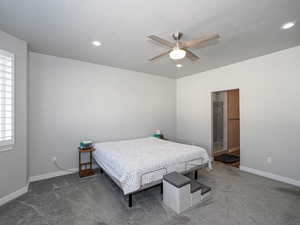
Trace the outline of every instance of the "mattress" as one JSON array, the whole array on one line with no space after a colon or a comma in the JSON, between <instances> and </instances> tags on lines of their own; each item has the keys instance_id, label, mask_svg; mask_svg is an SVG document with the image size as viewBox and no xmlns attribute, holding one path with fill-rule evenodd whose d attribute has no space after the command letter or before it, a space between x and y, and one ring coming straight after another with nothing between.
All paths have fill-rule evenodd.
<instances>
[{"instance_id":1,"label":"mattress","mask_svg":"<svg viewBox=\"0 0 300 225\"><path fill-rule=\"evenodd\" d=\"M160 180L162 176L173 171L182 172L186 171L194 167L202 165L209 162L209 157L206 150L200 147L196 146L181 144L152 137L151 137L137 139L120 141L106 142L94 144L96 149L93 153L93 156L96 161L117 183L122 189L125 195L126 194L134 192L140 189L145 185Z\"/></svg>"}]
</instances>

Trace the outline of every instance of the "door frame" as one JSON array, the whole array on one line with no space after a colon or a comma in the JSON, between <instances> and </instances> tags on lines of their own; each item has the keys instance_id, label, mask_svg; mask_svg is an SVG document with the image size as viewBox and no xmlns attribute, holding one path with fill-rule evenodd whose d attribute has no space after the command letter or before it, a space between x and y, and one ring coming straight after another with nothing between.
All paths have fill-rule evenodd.
<instances>
[{"instance_id":1,"label":"door frame","mask_svg":"<svg viewBox=\"0 0 300 225\"><path fill-rule=\"evenodd\" d=\"M241 106L241 101L240 102L241 93L241 89L239 88L231 88L227 89L222 89L210 92L210 105L211 109L210 116L211 121L210 126L211 130L210 139L210 155L212 160L214 160L213 137L213 104L213 94L216 93L221 92L225 92L233 90L239 90L239 106ZM240 135L241 133L241 107L240 108ZM240 140L240 144L241 146L241 142ZM241 153L241 148L240 151Z\"/></svg>"}]
</instances>

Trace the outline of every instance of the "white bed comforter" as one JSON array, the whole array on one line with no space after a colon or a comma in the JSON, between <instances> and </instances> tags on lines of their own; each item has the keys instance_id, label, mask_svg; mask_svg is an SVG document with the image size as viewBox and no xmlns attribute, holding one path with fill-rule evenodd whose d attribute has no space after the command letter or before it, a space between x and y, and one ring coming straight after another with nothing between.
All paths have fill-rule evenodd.
<instances>
[{"instance_id":1,"label":"white bed comforter","mask_svg":"<svg viewBox=\"0 0 300 225\"><path fill-rule=\"evenodd\" d=\"M95 144L94 158L109 174L109 175L118 180L125 195L138 190L143 185L161 179L166 172L176 171L181 172L188 168L209 162L209 157L206 150L197 146L181 144L152 137L144 138L131 140L107 142ZM156 170L156 171L145 175L145 173Z\"/></svg>"}]
</instances>

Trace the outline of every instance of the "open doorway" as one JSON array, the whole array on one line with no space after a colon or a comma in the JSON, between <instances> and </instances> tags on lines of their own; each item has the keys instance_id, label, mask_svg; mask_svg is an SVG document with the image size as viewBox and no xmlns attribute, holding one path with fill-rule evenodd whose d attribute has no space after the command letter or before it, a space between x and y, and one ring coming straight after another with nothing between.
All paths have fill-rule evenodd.
<instances>
[{"instance_id":1,"label":"open doorway","mask_svg":"<svg viewBox=\"0 0 300 225\"><path fill-rule=\"evenodd\" d=\"M212 141L213 141L212 145L214 160L219 161L228 165L236 167L239 167L240 163L240 121L239 98L239 89L233 89L235 90L230 90L214 92L212 94L212 124L213 130L212 134L213 136Z\"/></svg>"}]
</instances>

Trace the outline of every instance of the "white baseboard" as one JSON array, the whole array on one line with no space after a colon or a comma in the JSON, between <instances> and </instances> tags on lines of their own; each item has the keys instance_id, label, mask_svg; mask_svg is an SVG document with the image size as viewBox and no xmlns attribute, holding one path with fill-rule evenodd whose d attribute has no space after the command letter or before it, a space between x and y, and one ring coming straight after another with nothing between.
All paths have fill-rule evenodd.
<instances>
[{"instance_id":1,"label":"white baseboard","mask_svg":"<svg viewBox=\"0 0 300 225\"><path fill-rule=\"evenodd\" d=\"M29 177L29 182L32 182L47 179L55 177L60 176L71 174L78 172L78 168L71 168L73 169L64 170L43 174L35 176ZM29 184L27 184L27 185L16 191L5 196L1 198L0 199L0 206L22 195L28 192L28 188Z\"/></svg>"},{"instance_id":2,"label":"white baseboard","mask_svg":"<svg viewBox=\"0 0 300 225\"><path fill-rule=\"evenodd\" d=\"M242 166L240 166L240 170L246 172L251 173L256 175L261 176L278 181L289 184L299 187L300 187L300 181L291 178L285 177L278 175L274 174L264 171L251 168Z\"/></svg>"},{"instance_id":3,"label":"white baseboard","mask_svg":"<svg viewBox=\"0 0 300 225\"><path fill-rule=\"evenodd\" d=\"M5 196L1 198L0 199L0 206L5 204L10 201L28 192L28 183L27 185L21 188L16 191Z\"/></svg>"},{"instance_id":4,"label":"white baseboard","mask_svg":"<svg viewBox=\"0 0 300 225\"><path fill-rule=\"evenodd\" d=\"M78 168L74 168L66 170L61 170L54 172L38 175L29 177L29 182L31 182L47 179L55 177L60 176L71 174L78 172Z\"/></svg>"}]
</instances>

